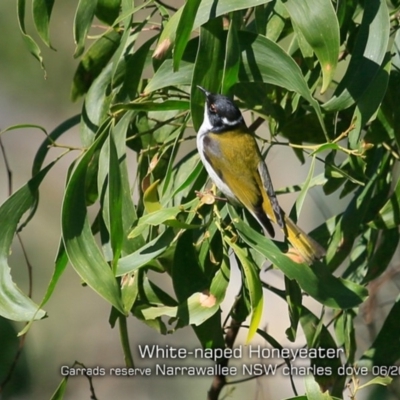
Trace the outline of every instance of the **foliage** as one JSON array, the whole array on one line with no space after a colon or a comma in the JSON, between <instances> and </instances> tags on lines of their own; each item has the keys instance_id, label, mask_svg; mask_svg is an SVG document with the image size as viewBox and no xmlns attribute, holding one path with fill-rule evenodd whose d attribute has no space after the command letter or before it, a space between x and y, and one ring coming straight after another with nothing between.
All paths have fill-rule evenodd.
<instances>
[{"instance_id":1,"label":"foliage","mask_svg":"<svg viewBox=\"0 0 400 400\"><path fill-rule=\"evenodd\" d=\"M313 359L313 364L336 368L341 363L348 365L393 365L400 357L399 333L394 321L398 321L400 311L397 300L373 343L361 358L357 359L354 320L367 295L366 285L386 274L399 241L400 187L396 173L400 148L400 116L398 112L400 80L398 1L354 0L332 2L328 0L273 0L187 1L177 12L158 0L149 0L139 5L130 0L79 0L74 23L75 57L82 57L72 83L72 100L83 98L82 113L66 121L47 136L34 161L31 179L0 206L0 315L11 320L31 322L45 317L44 307L69 262L85 283L112 306L111 325L119 321L127 365L133 365L124 320L131 314L164 335L191 324L202 346L210 349L234 345L226 341L232 325L241 326L249 316L248 342L258 333L274 348L282 346L259 328L265 290L270 290L287 302L291 324L286 333L294 343L300 323L310 348L344 348L346 359ZM311 267L296 263L284 254L286 245L263 236L255 225L226 203L211 196L195 196L208 181L187 128L200 128L204 100L196 85L237 97L240 104L259 118L265 118L272 136L269 144L291 146L301 162L311 156L313 166L305 183L281 190L300 192L293 214L298 215L307 192L314 186L321 186L326 196L336 192L350 199L347 208L315 229L311 235L328 250L324 260ZM39 307L12 282L7 256L14 236L34 217L41 183L58 158L44 165L59 137L78 124L82 146L81 153L69 169L62 208L62 232L52 280ZM315 375L319 390L309 381L306 395L296 399L326 399L343 396L345 377L334 374L328 378ZM219 310L229 283L231 264L235 259L242 273L242 288L230 312L230 323L222 322ZM33 13L36 30L43 43L50 47L49 24L54 0L34 0ZM39 46L25 29L25 0L18 0L18 18L23 37L31 53L44 65ZM285 291L269 286L259 276L266 262L285 274ZM301 302L306 293L335 314L330 322L307 309ZM169 275L175 291L175 299L149 279L149 270ZM127 153L135 153L137 165L135 172L127 169ZM99 210L94 221L88 218L88 209L97 203ZM322 175L313 176L316 161L324 166ZM182 158L180 151L183 143L192 147ZM99 32L92 27L96 18L103 23ZM55 396L62 398L67 379ZM87 33L97 33L89 47ZM220 391L210 392L209 398L217 398ZM333 321L335 333L326 328ZM387 355L388 337L392 345Z\"/></svg>"}]
</instances>

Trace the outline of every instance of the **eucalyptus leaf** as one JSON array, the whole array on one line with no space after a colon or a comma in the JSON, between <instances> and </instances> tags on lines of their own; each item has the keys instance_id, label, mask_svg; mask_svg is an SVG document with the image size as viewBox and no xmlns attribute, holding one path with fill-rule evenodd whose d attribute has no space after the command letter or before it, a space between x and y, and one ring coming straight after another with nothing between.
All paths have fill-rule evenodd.
<instances>
[{"instance_id":1,"label":"eucalyptus leaf","mask_svg":"<svg viewBox=\"0 0 400 400\"><path fill-rule=\"evenodd\" d=\"M49 24L54 4L54 0L33 0L32 4L32 8L33 18L37 32L43 41L48 47L52 48L50 41L49 28Z\"/></svg>"},{"instance_id":2,"label":"eucalyptus leaf","mask_svg":"<svg viewBox=\"0 0 400 400\"><path fill-rule=\"evenodd\" d=\"M11 270L8 264L8 258L13 238L17 230L19 221L25 212L36 203L38 189L45 176L49 172L57 161L53 161L5 201L0 207L0 219L2 222L2 229L0 235L0 315L11 320L18 321L28 321L41 319L45 316L45 312L38 307L30 298L19 289L12 279Z\"/></svg>"},{"instance_id":3,"label":"eucalyptus leaf","mask_svg":"<svg viewBox=\"0 0 400 400\"><path fill-rule=\"evenodd\" d=\"M69 260L73 267L85 283L122 313L125 313L121 299L119 287L111 269L97 245L90 228L85 201L85 178L88 166L94 154L104 142L105 138L105 132L96 139L96 140L79 161L69 180L64 197L62 212L62 235L65 248Z\"/></svg>"},{"instance_id":4,"label":"eucalyptus leaf","mask_svg":"<svg viewBox=\"0 0 400 400\"><path fill-rule=\"evenodd\" d=\"M40 48L33 38L27 34L25 24L25 16L26 0L17 0L17 12L19 28L21 32L23 40L28 49L33 56L38 60L40 64L42 69L46 72ZM36 19L37 21L37 16Z\"/></svg>"},{"instance_id":5,"label":"eucalyptus leaf","mask_svg":"<svg viewBox=\"0 0 400 400\"><path fill-rule=\"evenodd\" d=\"M86 37L92 23L93 17L94 19L96 9L97 1L87 0L79 0L78 6L76 12L74 22L74 38L76 45L74 57L75 56L76 58L83 54Z\"/></svg>"},{"instance_id":6,"label":"eucalyptus leaf","mask_svg":"<svg viewBox=\"0 0 400 400\"><path fill-rule=\"evenodd\" d=\"M327 269L320 265L311 268L303 264L296 263L288 257L275 245L273 241L253 230L240 219L232 207L228 207L233 222L240 236L246 243L268 259L290 279L295 279L303 290L318 301L323 304L333 308L351 308L361 303L366 297L368 292L364 287L342 279L334 277Z\"/></svg>"},{"instance_id":7,"label":"eucalyptus leaf","mask_svg":"<svg viewBox=\"0 0 400 400\"><path fill-rule=\"evenodd\" d=\"M323 106L325 110L330 111L342 110L349 107L356 102L369 86L378 72L384 58L388 44L390 24L386 1L382 0L377 1L373 0L367 0L364 5L364 12L361 24L354 47L352 56L344 77L341 81L331 99L326 102Z\"/></svg>"},{"instance_id":8,"label":"eucalyptus leaf","mask_svg":"<svg viewBox=\"0 0 400 400\"><path fill-rule=\"evenodd\" d=\"M333 78L337 65L339 53L339 26L331 0L311 0L299 2L295 0L286 0L284 4L289 13L290 17L295 28L299 30L315 53L321 65L323 80L321 93L326 91Z\"/></svg>"},{"instance_id":9,"label":"eucalyptus leaf","mask_svg":"<svg viewBox=\"0 0 400 400\"><path fill-rule=\"evenodd\" d=\"M132 272L144 266L151 261L155 259L167 250L166 249L170 247L173 241L175 236L173 231L171 228L167 228L164 232L154 239L150 241L134 252L126 256L119 259L117 268L116 275L119 276Z\"/></svg>"}]
</instances>

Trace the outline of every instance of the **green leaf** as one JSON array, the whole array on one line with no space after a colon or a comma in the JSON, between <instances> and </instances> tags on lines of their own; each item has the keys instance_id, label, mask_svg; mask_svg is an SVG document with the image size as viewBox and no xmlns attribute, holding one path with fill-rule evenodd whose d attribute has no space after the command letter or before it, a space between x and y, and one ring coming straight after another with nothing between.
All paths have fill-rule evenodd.
<instances>
[{"instance_id":1,"label":"green leaf","mask_svg":"<svg viewBox=\"0 0 400 400\"><path fill-rule=\"evenodd\" d=\"M192 82L191 105L191 113L194 129L197 131L202 122L205 99L204 94L196 87L199 85L212 92L219 92L219 88L221 84L223 65L224 40L222 18L217 18L209 21L200 28L200 40L194 68ZM207 68L203 67L207 64Z\"/></svg>"},{"instance_id":2,"label":"green leaf","mask_svg":"<svg viewBox=\"0 0 400 400\"><path fill-rule=\"evenodd\" d=\"M199 264L197 253L195 249L194 233L191 231L185 231L178 239L172 267L172 277L174 289L178 300L181 303L185 301L193 294L197 292L202 292L203 290L208 288L209 284L203 270ZM187 260L191 260L190 264Z\"/></svg>"},{"instance_id":3,"label":"green leaf","mask_svg":"<svg viewBox=\"0 0 400 400\"><path fill-rule=\"evenodd\" d=\"M147 85L144 90L144 94L148 94L152 92L163 88L168 86L189 85L191 82L193 73L194 65L193 63L187 62L182 60L180 63L180 67L178 71L173 72L173 61L167 58L163 63L152 78Z\"/></svg>"},{"instance_id":4,"label":"green leaf","mask_svg":"<svg viewBox=\"0 0 400 400\"><path fill-rule=\"evenodd\" d=\"M224 238L231 248L232 248L239 260L244 274L246 288L249 291L251 308L252 312L250 325L247 336L246 343L249 343L257 332L261 320L263 307L263 295L261 283L258 274L258 269L257 267L246 254L244 250L232 242L228 238Z\"/></svg>"},{"instance_id":5,"label":"green leaf","mask_svg":"<svg viewBox=\"0 0 400 400\"><path fill-rule=\"evenodd\" d=\"M40 37L47 46L51 48L49 33L49 24L52 11L54 3L54 0L33 0L32 5L33 18L36 29Z\"/></svg>"},{"instance_id":6,"label":"green leaf","mask_svg":"<svg viewBox=\"0 0 400 400\"><path fill-rule=\"evenodd\" d=\"M238 38L237 31L240 27L240 18L241 16L236 13L234 13L231 19L227 36L226 44L225 49L225 58L222 81L222 88L221 92L224 94L228 94L230 89L238 82L238 76L240 64L240 48Z\"/></svg>"},{"instance_id":7,"label":"green leaf","mask_svg":"<svg viewBox=\"0 0 400 400\"><path fill-rule=\"evenodd\" d=\"M150 241L140 248L131 254L120 259L119 258L116 275L119 276L132 272L144 266L151 261L155 259L168 249L172 244L174 240L175 235L172 228L167 228L164 232L154 239Z\"/></svg>"},{"instance_id":8,"label":"green leaf","mask_svg":"<svg viewBox=\"0 0 400 400\"><path fill-rule=\"evenodd\" d=\"M328 391L324 393L322 393L320 387L316 381L315 380L312 374L311 374L305 377L305 383L307 398L307 400L333 400Z\"/></svg>"},{"instance_id":9,"label":"green leaf","mask_svg":"<svg viewBox=\"0 0 400 400\"><path fill-rule=\"evenodd\" d=\"M54 270L51 279L49 283L45 294L39 306L40 309L46 304L51 297L53 293L60 278L64 272L68 263L68 259L61 239L55 262ZM32 318L18 334L20 336L28 332L34 320Z\"/></svg>"},{"instance_id":10,"label":"green leaf","mask_svg":"<svg viewBox=\"0 0 400 400\"><path fill-rule=\"evenodd\" d=\"M295 29L301 32L304 37L315 53L321 66L323 78L321 93L325 92L333 78L337 65L339 54L339 27L334 8L331 0L309 0L305 1L287 0L284 4L289 13L291 19Z\"/></svg>"},{"instance_id":11,"label":"green leaf","mask_svg":"<svg viewBox=\"0 0 400 400\"><path fill-rule=\"evenodd\" d=\"M0 315L11 320L18 321L27 321L40 319L45 316L45 312L39 309L37 305L18 288L12 280L10 269L7 262L13 238L17 230L18 222L22 218L23 214L36 204L37 197L37 193L39 186L46 175L57 161L53 161L5 201L0 208L0 221L2 221L2 228L0 232Z\"/></svg>"},{"instance_id":12,"label":"green leaf","mask_svg":"<svg viewBox=\"0 0 400 400\"><path fill-rule=\"evenodd\" d=\"M345 212L336 226L335 231L328 247L326 257L326 261L332 270L342 263L351 251L354 241L360 232L360 228L366 217L366 215L371 203L371 199L375 189L376 182L378 178L380 169L387 161L387 155L384 155L379 161L381 165L369 178L365 186L358 189L347 207ZM378 163L378 154L376 158Z\"/></svg>"},{"instance_id":13,"label":"green leaf","mask_svg":"<svg viewBox=\"0 0 400 400\"><path fill-rule=\"evenodd\" d=\"M351 310L347 311L346 309L335 321L335 334L337 339L338 347L343 347L345 351L346 359L346 363L353 365L354 361L356 349L356 343L354 323L354 319L356 316L355 312Z\"/></svg>"},{"instance_id":14,"label":"green leaf","mask_svg":"<svg viewBox=\"0 0 400 400\"><path fill-rule=\"evenodd\" d=\"M368 386L377 384L385 386L389 385L393 380L394 379L388 376L382 377L384 376L377 376L372 379L364 384L358 386L358 390L360 390Z\"/></svg>"},{"instance_id":15,"label":"green leaf","mask_svg":"<svg viewBox=\"0 0 400 400\"><path fill-rule=\"evenodd\" d=\"M290 279L295 279L303 290L318 301L323 304L336 309L352 308L363 302L366 297L368 292L364 287L342 279L334 277L328 270L319 264L312 268L305 265L296 263L288 257L277 247L273 241L255 231L242 221L232 207L228 205L228 209L234 224L241 238L251 247L267 258Z\"/></svg>"},{"instance_id":16,"label":"green leaf","mask_svg":"<svg viewBox=\"0 0 400 400\"><path fill-rule=\"evenodd\" d=\"M119 46L121 39L120 33L114 30L108 30L93 43L83 56L76 70L73 80L71 91L71 97L72 101L76 101L79 97L84 95L89 89L94 81L105 67L108 63Z\"/></svg>"},{"instance_id":17,"label":"green leaf","mask_svg":"<svg viewBox=\"0 0 400 400\"><path fill-rule=\"evenodd\" d=\"M191 231L185 231L179 238L177 244L172 265L172 277L175 293L180 303L184 304L185 301L196 292L201 292L209 287L210 283L208 278L198 261L199 258L195 249L195 233ZM192 326L203 347L207 348L224 347L223 332L221 328L221 314L217 312L198 326ZM193 260L189 264L187 260Z\"/></svg>"},{"instance_id":18,"label":"green leaf","mask_svg":"<svg viewBox=\"0 0 400 400\"><path fill-rule=\"evenodd\" d=\"M111 102L111 95L107 90L111 81L112 64L108 64L107 66L94 81L87 94L84 102L81 116L80 133L81 142L84 147L89 147L93 142L96 136L97 131L102 124L109 116L109 106Z\"/></svg>"},{"instance_id":19,"label":"green leaf","mask_svg":"<svg viewBox=\"0 0 400 400\"><path fill-rule=\"evenodd\" d=\"M332 98L322 106L327 111L335 111L347 108L354 104L367 89L370 85L382 64L388 45L390 24L389 19L389 14L385 0L366 0L364 6L364 13L350 62L345 75L338 86Z\"/></svg>"},{"instance_id":20,"label":"green leaf","mask_svg":"<svg viewBox=\"0 0 400 400\"><path fill-rule=\"evenodd\" d=\"M285 275L285 283L286 301L287 301L290 320L290 327L286 330L286 334L288 338L291 342L295 342L296 336L297 328L300 317L302 305L302 295L301 290L298 284L295 280L290 280Z\"/></svg>"},{"instance_id":21,"label":"green leaf","mask_svg":"<svg viewBox=\"0 0 400 400\"><path fill-rule=\"evenodd\" d=\"M250 32L240 31L237 32L242 61L239 72L239 81L244 82L261 82L273 84L298 93L309 101L314 110L325 133L325 127L321 111L318 102L313 98L299 67L293 59L277 44L260 35L256 35ZM192 83L193 92L191 97L192 101L192 113L195 128L201 125L204 97L195 86L199 84L211 91L217 92L221 81L219 73L223 68L216 60L216 54L220 54L221 61L223 59L222 52L225 45L222 41L223 36L219 22L213 21L212 25L202 27L200 38L200 43L194 71L192 63L183 63L179 71L174 73L172 69L172 64L171 60L166 60L158 70L145 89L145 94L166 87L176 85L188 85ZM204 69L204 65L208 65L209 69ZM194 75L191 81L191 74ZM270 62L271 58L274 62Z\"/></svg>"},{"instance_id":22,"label":"green leaf","mask_svg":"<svg viewBox=\"0 0 400 400\"><path fill-rule=\"evenodd\" d=\"M178 176L179 180L184 179L182 182L176 181L173 183L178 184L170 198L174 198L180 193L186 189L190 188L193 183L198 179L200 175L203 170L203 166L201 162L198 158L197 153L195 156L190 158L185 162L183 166L178 172ZM183 167L193 163L195 161L193 168L188 169ZM186 177L186 173L188 173Z\"/></svg>"},{"instance_id":23,"label":"green leaf","mask_svg":"<svg viewBox=\"0 0 400 400\"><path fill-rule=\"evenodd\" d=\"M114 139L117 151L121 182L122 210L123 240L123 253L128 254L134 251L142 245L142 241L137 239L131 241L128 237L128 234L137 218L137 214L132 197L129 177L126 153L127 149L126 144L126 133L132 117L132 113L127 112L110 131Z\"/></svg>"},{"instance_id":24,"label":"green leaf","mask_svg":"<svg viewBox=\"0 0 400 400\"><path fill-rule=\"evenodd\" d=\"M98 19L108 24L108 25L112 25L117 18L120 12L121 0L97 0L97 4L95 14Z\"/></svg>"},{"instance_id":25,"label":"green leaf","mask_svg":"<svg viewBox=\"0 0 400 400\"><path fill-rule=\"evenodd\" d=\"M361 147L360 138L361 131L372 118L379 108L384 97L388 86L391 63L391 57L390 53L387 53L381 67L376 74L369 86L360 97L356 105L356 109L353 116L354 126L349 135L349 144L351 149L356 149Z\"/></svg>"},{"instance_id":26,"label":"green leaf","mask_svg":"<svg viewBox=\"0 0 400 400\"><path fill-rule=\"evenodd\" d=\"M400 316L400 298L398 297L385 320L382 327L370 348L366 351L365 351L357 365L362 366L366 366L370 368L373 366L391 366L400 359L400 333L398 327L398 323Z\"/></svg>"},{"instance_id":27,"label":"green leaf","mask_svg":"<svg viewBox=\"0 0 400 400\"><path fill-rule=\"evenodd\" d=\"M236 11L261 5L269 2L272 0L248 0L244 2L240 0L220 1L215 3L213 0L202 0L198 8L195 20L191 29L196 29L205 24L212 19L216 19L221 16ZM178 23L180 22L184 7L183 5L169 20L164 28L159 40L159 44L158 48L163 48L163 56L166 54L169 47L175 40L177 36ZM155 54L159 51L156 49Z\"/></svg>"},{"instance_id":28,"label":"green leaf","mask_svg":"<svg viewBox=\"0 0 400 400\"><path fill-rule=\"evenodd\" d=\"M108 179L108 204L110 223L110 232L111 245L113 252L113 270L115 274L117 262L122 251L124 234L122 215L122 180L119 165L119 160L115 143L111 132L108 139L109 148Z\"/></svg>"},{"instance_id":29,"label":"green leaf","mask_svg":"<svg viewBox=\"0 0 400 400\"><path fill-rule=\"evenodd\" d=\"M224 300L226 292L230 279L230 265L228 253L224 251L222 260L221 265L217 272L212 280L210 287L210 293L215 296L219 305Z\"/></svg>"},{"instance_id":30,"label":"green leaf","mask_svg":"<svg viewBox=\"0 0 400 400\"><path fill-rule=\"evenodd\" d=\"M176 207L155 209L155 210L146 214L139 219L138 224L129 234L129 237L132 238L136 237L141 234L149 226L157 226L165 223L168 221L172 221L182 210L177 205Z\"/></svg>"},{"instance_id":31,"label":"green leaf","mask_svg":"<svg viewBox=\"0 0 400 400\"><path fill-rule=\"evenodd\" d=\"M128 313L130 312L138 296L139 292L138 278L138 274L125 274L121 279L121 294L122 300L124 307L125 312Z\"/></svg>"},{"instance_id":32,"label":"green leaf","mask_svg":"<svg viewBox=\"0 0 400 400\"><path fill-rule=\"evenodd\" d=\"M85 200L85 179L88 168L94 154L104 142L105 131L96 140L91 147L87 150L79 161L74 171L71 176L66 189L62 209L62 235L66 252L69 260L75 270L85 283L122 313L125 313L121 299L119 287L110 267L104 258L97 245L89 224Z\"/></svg>"},{"instance_id":33,"label":"green leaf","mask_svg":"<svg viewBox=\"0 0 400 400\"><path fill-rule=\"evenodd\" d=\"M242 67L239 74L240 81L261 82L273 84L295 92L299 94L308 101L315 111L322 128L326 136L327 136L322 114L318 102L313 98L306 82L298 65L280 46L263 36L244 31L238 33L239 41L242 51Z\"/></svg>"},{"instance_id":34,"label":"green leaf","mask_svg":"<svg viewBox=\"0 0 400 400\"><path fill-rule=\"evenodd\" d=\"M317 355L311 359L311 366L321 369L322 368L326 371L331 370L331 374L316 374L313 379L319 384L318 390L321 395L321 389L329 387L332 394L341 396L344 388L346 377L338 374L338 368L343 365L340 357L341 351L337 351L338 348L329 330L324 324L323 313L320 318L316 317L310 310L303 306L301 311L300 322L306 338L308 350L317 348L326 349L335 349L335 357L326 357ZM319 394L316 391L316 396Z\"/></svg>"},{"instance_id":35,"label":"green leaf","mask_svg":"<svg viewBox=\"0 0 400 400\"><path fill-rule=\"evenodd\" d=\"M293 214L290 215L292 219L296 222L298 219L308 191L310 187L314 173L316 156L313 156L310 167L307 177L297 198L295 205L295 219Z\"/></svg>"},{"instance_id":36,"label":"green leaf","mask_svg":"<svg viewBox=\"0 0 400 400\"><path fill-rule=\"evenodd\" d=\"M64 377L50 399L51 400L63 400L67 385L68 380L68 376Z\"/></svg>"},{"instance_id":37,"label":"green leaf","mask_svg":"<svg viewBox=\"0 0 400 400\"><path fill-rule=\"evenodd\" d=\"M384 272L385 272L395 253L399 243L400 239L400 234L398 228L392 228L394 229L383 230L379 239L378 238L377 247L371 257L369 258L367 266L368 266L368 270L366 275L363 280L364 284L373 280L380 276Z\"/></svg>"},{"instance_id":38,"label":"green leaf","mask_svg":"<svg viewBox=\"0 0 400 400\"><path fill-rule=\"evenodd\" d=\"M184 302L175 307L168 306L150 307L141 311L146 319L155 319L162 316L168 316L172 318L179 318L182 324L199 326L216 313L219 308L219 303L217 303L215 297L203 292L198 292L193 294Z\"/></svg>"},{"instance_id":39,"label":"green leaf","mask_svg":"<svg viewBox=\"0 0 400 400\"><path fill-rule=\"evenodd\" d=\"M267 5L268 17L268 22L266 28L266 32L265 36L269 39L275 42L279 39L283 30L284 30L286 21L288 18L288 14L286 8L281 0L277 0ZM260 34L264 33L258 32Z\"/></svg>"},{"instance_id":40,"label":"green leaf","mask_svg":"<svg viewBox=\"0 0 400 400\"><path fill-rule=\"evenodd\" d=\"M173 63L173 67L174 71L178 71L180 62L188 41L190 37L197 11L199 7L202 2L201 0L188 0L184 5L180 16L178 25L176 31L176 38L174 46Z\"/></svg>"},{"instance_id":41,"label":"green leaf","mask_svg":"<svg viewBox=\"0 0 400 400\"><path fill-rule=\"evenodd\" d=\"M373 221L369 223L370 226L377 229L391 229L395 228L400 225L400 181L398 181L395 188L393 193L383 207L379 211L376 217Z\"/></svg>"},{"instance_id":42,"label":"green leaf","mask_svg":"<svg viewBox=\"0 0 400 400\"><path fill-rule=\"evenodd\" d=\"M95 13L97 4L97 0L79 0L74 20L74 39L76 46L74 56L76 58L82 55L84 50L86 37L89 30L91 26Z\"/></svg>"},{"instance_id":43,"label":"green leaf","mask_svg":"<svg viewBox=\"0 0 400 400\"><path fill-rule=\"evenodd\" d=\"M139 88L139 85L141 81L142 74L145 68L151 46L157 37L155 36L151 38L146 42L137 50L131 55L124 56L126 61L126 71L124 75L124 81L121 90L118 94L117 100L127 98L131 100L136 99Z\"/></svg>"},{"instance_id":44,"label":"green leaf","mask_svg":"<svg viewBox=\"0 0 400 400\"><path fill-rule=\"evenodd\" d=\"M18 22L20 30L22 34L23 41L32 55L40 62L41 67L45 72L46 77L46 72L45 67L43 62L43 58L39 47L32 37L26 33L25 22L25 12L26 0L17 0L17 10Z\"/></svg>"}]
</instances>

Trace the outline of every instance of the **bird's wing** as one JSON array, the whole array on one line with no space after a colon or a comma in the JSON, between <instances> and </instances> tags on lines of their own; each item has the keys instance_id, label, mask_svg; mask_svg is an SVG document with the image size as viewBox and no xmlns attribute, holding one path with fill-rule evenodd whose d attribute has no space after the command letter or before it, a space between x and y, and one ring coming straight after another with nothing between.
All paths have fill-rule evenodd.
<instances>
[{"instance_id":1,"label":"bird's wing","mask_svg":"<svg viewBox=\"0 0 400 400\"><path fill-rule=\"evenodd\" d=\"M258 172L260 176L263 187L265 190L277 223L285 232L285 224L282 211L279 205L275 192L273 188L271 179L267 168L263 160L261 160L258 165Z\"/></svg>"}]
</instances>

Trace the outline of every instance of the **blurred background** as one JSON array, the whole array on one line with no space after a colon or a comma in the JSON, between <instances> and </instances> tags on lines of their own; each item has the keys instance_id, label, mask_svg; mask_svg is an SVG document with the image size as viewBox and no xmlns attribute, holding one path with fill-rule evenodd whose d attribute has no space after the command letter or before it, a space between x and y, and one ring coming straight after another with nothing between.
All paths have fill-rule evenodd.
<instances>
[{"instance_id":1,"label":"blurred background","mask_svg":"<svg viewBox=\"0 0 400 400\"><path fill-rule=\"evenodd\" d=\"M36 400L49 399L61 381L60 367L78 361L89 367L124 367L124 360L117 329L111 329L108 320L110 309L108 304L88 288L83 287L79 277L69 265L45 308L49 317L35 323L29 332L14 378L0 398ZM70 102L70 86L78 60L73 59L74 47L72 26L77 0L55 2L51 24L51 40L56 52L41 45L47 73L46 80L38 62L29 54L19 32L16 14L16 1L2 2L0 6L0 23L2 27L0 38L0 130L13 125L29 123L42 126L49 132L66 119L80 112L81 102ZM40 304L52 274L60 235L60 212L68 165L80 154L76 152L65 156L46 177L41 186L41 198L38 213L21 235L26 252L33 269L33 300ZM93 383L98 399L151 399L163 397L168 393L168 398L200 400L205 398L212 378L174 377L106 377L94 377ZM6 132L1 138L12 173L13 191L30 179L32 163L38 147L45 137L41 130L28 128ZM138 344L166 344L194 349L200 346L191 328L186 328L168 336L162 336L132 317L128 319L132 350L138 367L154 366L154 360L140 359L137 349ZM280 399L293 396L289 380L278 372L277 377L262 377L237 385L227 386L225 392L233 399ZM268 154L268 164L276 189L304 181L308 171L307 165L302 167L289 148L276 145ZM318 226L322 221L344 209L348 199L340 200L333 194L327 202L321 191L314 190L307 200L299 223L306 231ZM285 346L291 346L284 333L289 324L285 303L268 293L265 300L263 327ZM0 374L3 378L19 346L15 334L23 328L23 324L12 324L0 318ZM28 293L28 273L25 259L19 241L15 240L9 262L14 280L24 292ZM65 399L90 399L89 383L85 377L70 377ZM240 276L237 268L233 267L233 275L223 311L225 316L239 288ZM8 197L8 177L3 157L0 155L0 204ZM74 129L61 137L60 143L80 147L78 130ZM264 278L273 285L283 288L282 275L277 271L270 271ZM360 328L358 335L361 352L369 346L368 332ZM280 197L281 206L288 211L292 206L296 196L286 195ZM152 277L171 293L168 277L153 274ZM211 362L189 359L174 365L211 365ZM27 31L36 38L30 17L31 9L27 8ZM321 308L310 299L306 304L318 315ZM46 161L52 160L63 151L54 149ZM303 389L303 377L295 379L300 394ZM239 336L237 343L244 346L246 331ZM300 331L296 347L302 346L305 341ZM252 344L267 345L258 338ZM232 364L239 366L245 359Z\"/></svg>"}]
</instances>

